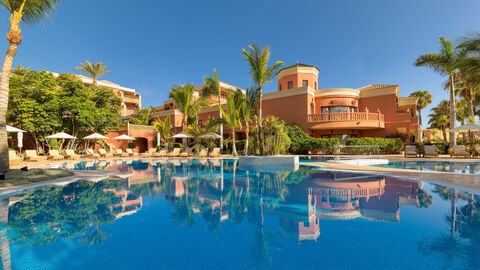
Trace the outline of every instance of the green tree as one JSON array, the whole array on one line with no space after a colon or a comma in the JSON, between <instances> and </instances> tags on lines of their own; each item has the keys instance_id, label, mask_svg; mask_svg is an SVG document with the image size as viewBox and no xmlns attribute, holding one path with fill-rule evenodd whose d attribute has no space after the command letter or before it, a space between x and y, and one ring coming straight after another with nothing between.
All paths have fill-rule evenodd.
<instances>
[{"instance_id":1,"label":"green tree","mask_svg":"<svg viewBox=\"0 0 480 270\"><path fill-rule=\"evenodd\" d=\"M432 108L432 112L428 115L429 119L428 124L429 124L431 128L437 128L441 130L442 130L443 138L446 143L447 139L446 134L446 129L448 126L450 121L448 116L449 108L449 102L446 100L442 100L436 107Z\"/></svg>"},{"instance_id":2,"label":"green tree","mask_svg":"<svg viewBox=\"0 0 480 270\"><path fill-rule=\"evenodd\" d=\"M218 75L215 69L213 71L213 76L208 76L204 78L204 87L202 90L202 96L206 98L212 96L217 98L217 106L221 108L221 93L220 82L218 78ZM220 140L220 147L222 151L223 149L223 124L220 124L219 131L221 137ZM219 111L219 118L222 118L222 114L220 110Z\"/></svg>"},{"instance_id":3,"label":"green tree","mask_svg":"<svg viewBox=\"0 0 480 270\"><path fill-rule=\"evenodd\" d=\"M270 58L270 48L271 47L267 46L262 50L258 44L255 43L251 45L250 44L248 49L242 49L243 56L248 62L250 67L249 70L251 79L255 84L258 88L259 105L258 108L258 120L259 133L258 133L260 144L260 154L263 155L264 153L264 146L262 134L262 113L263 91L263 85L272 82L276 73L283 64L283 61L276 61L272 66L268 66L268 62Z\"/></svg>"},{"instance_id":4,"label":"green tree","mask_svg":"<svg viewBox=\"0 0 480 270\"><path fill-rule=\"evenodd\" d=\"M421 126L422 124L422 120L421 111L427 107L428 105L432 103L432 98L431 94L427 91L418 90L408 95L411 97L418 97L417 108L419 115L419 122Z\"/></svg>"},{"instance_id":5,"label":"green tree","mask_svg":"<svg viewBox=\"0 0 480 270\"><path fill-rule=\"evenodd\" d=\"M187 125L189 119L197 119L199 110L211 104L204 98L196 98L194 95L194 85L188 83L185 85L173 85L170 92L169 97L173 99L175 103L175 109L180 111L183 115L182 127L182 131L186 131Z\"/></svg>"},{"instance_id":6,"label":"green tree","mask_svg":"<svg viewBox=\"0 0 480 270\"><path fill-rule=\"evenodd\" d=\"M9 24L9 31L7 34L7 40L9 41L9 45L2 66L0 78L0 172L4 172L9 169L8 150L8 145L6 127L6 119L8 107L9 95L9 86L13 60L17 52L18 47L22 41L20 22L24 22L30 24L39 24L46 19L50 18L55 11L56 5L61 0L0 0L0 4L7 10L10 15Z\"/></svg>"},{"instance_id":7,"label":"green tree","mask_svg":"<svg viewBox=\"0 0 480 270\"><path fill-rule=\"evenodd\" d=\"M157 129L158 133L159 131L161 142L162 140L164 144L168 146L168 140L170 139L172 131L172 127L170 117L169 115L162 120L159 118L158 118L153 122L153 126Z\"/></svg>"},{"instance_id":8,"label":"green tree","mask_svg":"<svg viewBox=\"0 0 480 270\"><path fill-rule=\"evenodd\" d=\"M258 106L258 99L259 95L258 90L252 87L248 89L247 88L245 99L242 105L240 112L240 116L245 125L245 132L246 136L244 150L244 155L246 156L248 155L250 128L250 123L253 121L255 114L256 107Z\"/></svg>"},{"instance_id":9,"label":"green tree","mask_svg":"<svg viewBox=\"0 0 480 270\"><path fill-rule=\"evenodd\" d=\"M91 62L87 60L85 63L80 63L80 66L75 68L82 71L92 78L92 84L95 85L97 84L97 79L102 76L107 74L111 72L107 70L106 71L107 66L100 62L96 63L93 61Z\"/></svg>"},{"instance_id":10,"label":"green tree","mask_svg":"<svg viewBox=\"0 0 480 270\"><path fill-rule=\"evenodd\" d=\"M419 56L415 62L415 66L421 66L428 67L432 69L436 72L449 77L450 87L450 119L456 119L455 98L455 80L454 80L458 65L462 57L458 49L454 48L451 41L447 39L446 41L444 37L440 37L439 40L441 47L440 51L437 53L430 53ZM456 143L456 139L452 131L450 138L450 143L455 146ZM457 122L453 120L450 123L450 129L455 128Z\"/></svg>"},{"instance_id":11,"label":"green tree","mask_svg":"<svg viewBox=\"0 0 480 270\"><path fill-rule=\"evenodd\" d=\"M217 125L222 124L230 128L231 130L232 145L232 149L233 155L237 156L238 154L236 149L235 140L235 128L241 128L242 124L241 122L240 115L241 106L243 102L243 94L241 90L237 89L233 97L231 93L228 93L227 96L226 110L223 110L219 105L219 108L224 118L215 119L211 121L213 125Z\"/></svg>"},{"instance_id":12,"label":"green tree","mask_svg":"<svg viewBox=\"0 0 480 270\"><path fill-rule=\"evenodd\" d=\"M138 125L149 125L151 120L151 115L154 111L154 108L152 107L148 108L140 109L136 109L134 113L132 118L128 119L131 124Z\"/></svg>"}]
</instances>

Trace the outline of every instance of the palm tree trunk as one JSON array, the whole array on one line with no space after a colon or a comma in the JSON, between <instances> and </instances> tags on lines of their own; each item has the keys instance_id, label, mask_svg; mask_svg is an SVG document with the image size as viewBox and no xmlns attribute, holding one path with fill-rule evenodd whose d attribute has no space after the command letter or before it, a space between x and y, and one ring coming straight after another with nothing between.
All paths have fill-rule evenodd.
<instances>
[{"instance_id":1,"label":"palm tree trunk","mask_svg":"<svg viewBox=\"0 0 480 270\"><path fill-rule=\"evenodd\" d=\"M468 108L469 122L474 122L474 113L473 98L473 94L471 89L469 89L468 91L469 96L466 100Z\"/></svg>"},{"instance_id":2,"label":"palm tree trunk","mask_svg":"<svg viewBox=\"0 0 480 270\"><path fill-rule=\"evenodd\" d=\"M260 149L260 155L264 155L263 133L262 126L262 108L263 94L263 90L261 84L259 87L259 104L258 123L259 130L258 135L258 141Z\"/></svg>"},{"instance_id":3,"label":"palm tree trunk","mask_svg":"<svg viewBox=\"0 0 480 270\"><path fill-rule=\"evenodd\" d=\"M6 128L6 116L8 107L9 93L9 87L10 75L12 67L12 63L17 51L18 43L10 42L7 52L5 56L0 76L0 172L6 172L9 168L8 145L7 135Z\"/></svg>"},{"instance_id":4,"label":"palm tree trunk","mask_svg":"<svg viewBox=\"0 0 480 270\"><path fill-rule=\"evenodd\" d=\"M422 119L421 114L421 110L418 110L419 123L421 127L422 125Z\"/></svg>"},{"instance_id":5,"label":"palm tree trunk","mask_svg":"<svg viewBox=\"0 0 480 270\"><path fill-rule=\"evenodd\" d=\"M442 129L443 137L444 142L447 142L446 134L446 130L444 126Z\"/></svg>"},{"instance_id":6,"label":"palm tree trunk","mask_svg":"<svg viewBox=\"0 0 480 270\"><path fill-rule=\"evenodd\" d=\"M247 121L246 120L246 125L245 129L246 135L246 139L244 149L244 156L247 156L248 154L249 138L249 126Z\"/></svg>"},{"instance_id":7,"label":"palm tree trunk","mask_svg":"<svg viewBox=\"0 0 480 270\"><path fill-rule=\"evenodd\" d=\"M234 156L238 156L237 149L236 151L235 135L235 130L233 126L232 129L232 152Z\"/></svg>"},{"instance_id":8,"label":"palm tree trunk","mask_svg":"<svg viewBox=\"0 0 480 270\"><path fill-rule=\"evenodd\" d=\"M450 75L450 130L456 127L456 122L455 93L454 79L454 75ZM450 145L456 145L456 143L455 132L450 132Z\"/></svg>"},{"instance_id":9,"label":"palm tree trunk","mask_svg":"<svg viewBox=\"0 0 480 270\"><path fill-rule=\"evenodd\" d=\"M224 147L223 142L223 124L220 124L219 132L221 137L220 140L220 149L222 152ZM223 117L222 113L220 109L221 103L221 93L219 89L218 101L219 111L219 118L222 119Z\"/></svg>"}]
</instances>

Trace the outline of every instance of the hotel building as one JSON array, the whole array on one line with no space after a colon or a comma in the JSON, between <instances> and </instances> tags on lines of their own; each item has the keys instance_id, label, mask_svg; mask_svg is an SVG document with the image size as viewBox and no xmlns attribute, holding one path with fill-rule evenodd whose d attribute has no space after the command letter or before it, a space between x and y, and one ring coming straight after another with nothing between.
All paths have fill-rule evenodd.
<instances>
[{"instance_id":1,"label":"hotel building","mask_svg":"<svg viewBox=\"0 0 480 270\"><path fill-rule=\"evenodd\" d=\"M342 88L318 89L318 79L319 69L312 65L297 64L281 69L277 74L278 82L277 91L263 94L263 117L273 115L285 121L287 125L296 124L312 137L321 138L337 137L342 141L350 137L383 137L398 133L406 134L414 140L418 131L418 118L416 109L417 97L399 97L399 86L387 84L373 84L359 88ZM170 115L173 124L177 131L181 131L183 115L175 108L174 100L166 100L162 106L157 107L153 116L162 119ZM201 123L209 119L218 117L218 111L215 98L211 98L213 106L203 109L199 114L199 119ZM237 87L221 82L221 102L225 105L227 93L235 91ZM244 131L239 129L236 135L239 139L244 138ZM195 88L197 97L201 96L202 85ZM230 130L224 130L224 135L229 136Z\"/></svg>"}]
</instances>

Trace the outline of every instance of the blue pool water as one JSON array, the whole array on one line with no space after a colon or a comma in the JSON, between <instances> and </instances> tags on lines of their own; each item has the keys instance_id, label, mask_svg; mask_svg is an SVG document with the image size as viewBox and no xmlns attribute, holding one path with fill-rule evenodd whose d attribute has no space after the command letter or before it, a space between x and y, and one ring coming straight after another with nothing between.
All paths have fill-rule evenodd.
<instances>
[{"instance_id":1,"label":"blue pool water","mask_svg":"<svg viewBox=\"0 0 480 270\"><path fill-rule=\"evenodd\" d=\"M374 165L374 167L394 168L401 169L405 169L425 171L436 171L457 173L468 174L480 174L480 162L460 162L438 161L390 161L388 164Z\"/></svg>"},{"instance_id":2,"label":"blue pool water","mask_svg":"<svg viewBox=\"0 0 480 270\"><path fill-rule=\"evenodd\" d=\"M480 264L480 196L447 187L409 180L353 173L323 171L313 167L301 166L296 172L279 172L271 173L242 171L235 160L212 161L184 160L153 162L115 162L96 165L97 169L114 170L119 174L97 182L82 181L68 184L38 188L0 200L0 251L3 269L479 269ZM87 164L79 165L88 168Z\"/></svg>"}]
</instances>

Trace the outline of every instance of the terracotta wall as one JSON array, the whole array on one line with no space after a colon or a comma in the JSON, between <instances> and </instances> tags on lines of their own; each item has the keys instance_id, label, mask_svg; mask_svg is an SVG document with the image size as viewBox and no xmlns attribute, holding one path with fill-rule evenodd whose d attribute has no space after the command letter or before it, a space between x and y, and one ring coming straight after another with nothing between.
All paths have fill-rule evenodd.
<instances>
[{"instance_id":1,"label":"terracotta wall","mask_svg":"<svg viewBox=\"0 0 480 270\"><path fill-rule=\"evenodd\" d=\"M285 76L282 77L278 79L278 90L281 91L288 90L288 83L289 81L293 81L293 88L298 88L303 86L303 80L307 80L308 82L308 86L309 86L314 89L317 90L318 86L318 77L313 74L309 73L300 73L298 74L293 74Z\"/></svg>"},{"instance_id":2,"label":"terracotta wall","mask_svg":"<svg viewBox=\"0 0 480 270\"><path fill-rule=\"evenodd\" d=\"M287 125L297 124L299 126L304 130L307 131L308 128L307 123L307 119L309 112L309 104L314 103L314 97L306 93L305 94L276 98L277 99L264 100L262 104L263 106L263 117L271 115L278 117L286 122Z\"/></svg>"}]
</instances>

